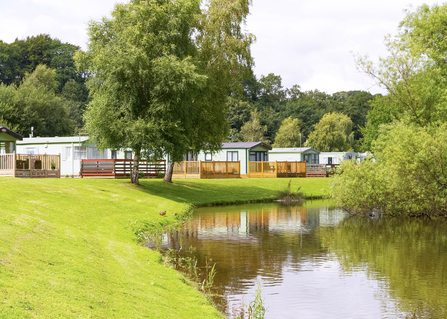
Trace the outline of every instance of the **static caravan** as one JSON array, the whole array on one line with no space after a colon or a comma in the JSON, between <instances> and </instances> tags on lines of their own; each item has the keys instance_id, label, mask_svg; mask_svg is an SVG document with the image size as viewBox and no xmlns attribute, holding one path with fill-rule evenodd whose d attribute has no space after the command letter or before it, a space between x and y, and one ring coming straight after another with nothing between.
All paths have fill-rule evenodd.
<instances>
[{"instance_id":1,"label":"static caravan","mask_svg":"<svg viewBox=\"0 0 447 319\"><path fill-rule=\"evenodd\" d=\"M190 153L184 156L184 161L180 163L175 163L174 166L173 178L232 178L247 177L249 162L268 162L268 152L272 147L262 142L235 142L233 143L222 143L221 150L215 153L203 151L198 154Z\"/></svg>"},{"instance_id":2,"label":"static caravan","mask_svg":"<svg viewBox=\"0 0 447 319\"><path fill-rule=\"evenodd\" d=\"M248 174L248 161L269 161L268 153L272 148L268 145L262 142L232 142L230 143L222 143L222 150L214 154L207 152L202 152L198 155L197 160L202 161L240 161L240 174L244 176Z\"/></svg>"},{"instance_id":3,"label":"static caravan","mask_svg":"<svg viewBox=\"0 0 447 319\"><path fill-rule=\"evenodd\" d=\"M341 164L342 161L349 160L359 163L365 158L367 157L367 153L349 152L321 152L320 155L320 163L324 164L333 165L337 165Z\"/></svg>"},{"instance_id":4,"label":"static caravan","mask_svg":"<svg viewBox=\"0 0 447 319\"><path fill-rule=\"evenodd\" d=\"M86 159L112 159L121 158L132 159L132 151L120 152L108 149L103 152L97 150L94 143L89 142L89 137L85 136L74 136L70 137L45 137L25 138L21 141L17 143L17 152L23 154L42 154L61 155L61 176L79 176L81 165L81 160Z\"/></svg>"},{"instance_id":5,"label":"static caravan","mask_svg":"<svg viewBox=\"0 0 447 319\"><path fill-rule=\"evenodd\" d=\"M269 151L269 155L270 161L286 161L290 162L299 161L304 161L308 164L319 164L319 154L320 152L310 147L305 148L274 148Z\"/></svg>"}]
</instances>

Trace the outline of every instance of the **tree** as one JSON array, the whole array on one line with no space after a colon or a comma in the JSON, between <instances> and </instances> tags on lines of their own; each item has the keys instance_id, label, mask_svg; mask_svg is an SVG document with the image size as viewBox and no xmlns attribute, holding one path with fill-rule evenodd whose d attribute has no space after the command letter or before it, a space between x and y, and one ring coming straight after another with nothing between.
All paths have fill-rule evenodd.
<instances>
[{"instance_id":1,"label":"tree","mask_svg":"<svg viewBox=\"0 0 447 319\"><path fill-rule=\"evenodd\" d=\"M310 135L308 141L308 145L322 152L343 151L348 151L352 149L353 137L352 127L353 125L351 119L343 114L334 112L332 113L328 113L323 116L319 123L316 124L314 130Z\"/></svg>"},{"instance_id":2,"label":"tree","mask_svg":"<svg viewBox=\"0 0 447 319\"><path fill-rule=\"evenodd\" d=\"M375 100L373 109L367 117L374 120L374 124L367 124L362 131L365 136L365 142L364 149L371 148L372 139L377 138L380 125L389 123L394 119L423 127L436 123L442 123L447 121L447 109L445 101L445 91L447 87L447 67L445 63L447 43L444 35L447 31L447 25L443 22L447 16L447 5L434 5L430 7L424 4L413 12L407 11L407 15L400 25L400 30L397 36L393 38L387 36L386 43L389 53L389 57L381 59L380 64L375 65L366 57L357 57L358 67L375 79L378 84L386 88L389 94L385 98Z\"/></svg>"},{"instance_id":3,"label":"tree","mask_svg":"<svg viewBox=\"0 0 447 319\"><path fill-rule=\"evenodd\" d=\"M92 98L85 115L86 126L92 138L100 148L131 148L135 154L131 182L138 184L138 169L140 158L156 158L168 153L170 159L165 180L171 182L173 162L180 161L189 150L198 151L206 149L212 152L217 151L228 135L228 124L225 119L227 97L231 83L241 75L251 70L250 46L254 38L241 32L241 25L247 16L249 2L242 0L208 1L201 12L199 0L133 0L126 4L116 4L110 19L104 18L99 22L91 22L88 28L90 41L87 52L79 52L75 57L80 68L95 74L88 82Z\"/></svg>"},{"instance_id":4,"label":"tree","mask_svg":"<svg viewBox=\"0 0 447 319\"><path fill-rule=\"evenodd\" d=\"M74 121L70 118L67 107L63 99L57 96L55 90L57 83L54 78L55 76L55 70L50 69L43 65L39 65L33 73L27 74L19 87L13 85L7 86L0 83L0 116L5 121L9 122L11 127L15 127L17 132L25 136L30 133L30 128L34 126L34 133L38 136L64 136L73 134L74 130Z\"/></svg>"},{"instance_id":5,"label":"tree","mask_svg":"<svg viewBox=\"0 0 447 319\"><path fill-rule=\"evenodd\" d=\"M271 146L278 148L300 147L300 140L301 136L300 132L299 119L292 119L292 116L283 121L275 139L275 143Z\"/></svg>"},{"instance_id":6,"label":"tree","mask_svg":"<svg viewBox=\"0 0 447 319\"><path fill-rule=\"evenodd\" d=\"M269 144L270 142L265 135L267 131L267 126L260 125L259 120L259 114L254 110L251 114L251 120L247 122L243 125L239 134L239 140L242 142L263 142Z\"/></svg>"}]
</instances>

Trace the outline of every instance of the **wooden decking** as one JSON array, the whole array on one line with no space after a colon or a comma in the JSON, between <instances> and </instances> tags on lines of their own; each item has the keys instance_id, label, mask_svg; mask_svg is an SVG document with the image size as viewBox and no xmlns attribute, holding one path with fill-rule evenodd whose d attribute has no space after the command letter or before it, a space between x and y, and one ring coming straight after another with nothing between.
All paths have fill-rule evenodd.
<instances>
[{"instance_id":1,"label":"wooden decking","mask_svg":"<svg viewBox=\"0 0 447 319\"><path fill-rule=\"evenodd\" d=\"M60 178L60 169L61 165L60 160L60 155L51 155L45 154L41 155L29 154L18 154L15 153L11 154L4 154L0 155L0 175L17 177L22 178Z\"/></svg>"},{"instance_id":2,"label":"wooden decking","mask_svg":"<svg viewBox=\"0 0 447 319\"><path fill-rule=\"evenodd\" d=\"M287 162L269 161L255 162L251 161L253 162L248 162L248 174L247 174L249 178L263 178L268 177L272 178L293 177L306 177L306 162L302 161L303 162L294 161L296 162Z\"/></svg>"},{"instance_id":3,"label":"wooden decking","mask_svg":"<svg viewBox=\"0 0 447 319\"><path fill-rule=\"evenodd\" d=\"M82 160L81 165L81 170L80 174L82 178L91 177L96 178L100 177L107 178L128 178L132 171L133 165L133 159L88 159L86 160ZM139 164L139 171L143 173L146 176L157 176L158 174L166 172L166 160L161 160L151 161L141 160Z\"/></svg>"},{"instance_id":4,"label":"wooden decking","mask_svg":"<svg viewBox=\"0 0 447 319\"><path fill-rule=\"evenodd\" d=\"M218 161L184 161L179 163L174 163L173 178L188 179L209 179L232 178L240 178L240 162Z\"/></svg>"},{"instance_id":5,"label":"wooden decking","mask_svg":"<svg viewBox=\"0 0 447 319\"><path fill-rule=\"evenodd\" d=\"M327 173L326 164L307 164L306 167L306 177L327 177Z\"/></svg>"}]
</instances>

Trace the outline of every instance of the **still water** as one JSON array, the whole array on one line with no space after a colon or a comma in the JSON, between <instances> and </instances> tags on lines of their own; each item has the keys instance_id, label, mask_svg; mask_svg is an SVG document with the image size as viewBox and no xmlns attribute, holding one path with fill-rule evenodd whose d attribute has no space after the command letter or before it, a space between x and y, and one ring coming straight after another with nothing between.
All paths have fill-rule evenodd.
<instances>
[{"instance_id":1,"label":"still water","mask_svg":"<svg viewBox=\"0 0 447 319\"><path fill-rule=\"evenodd\" d=\"M207 267L214 264L217 270L213 290L217 307L231 319L235 316L243 303L248 304L252 299L259 281L262 288L262 297L267 308L266 318L447 318L447 223L443 220L352 218L333 206L330 201L308 201L301 206L286 207L276 203L268 203L195 209L192 221L186 224L183 230L164 236L163 248L180 249L184 257L197 257L200 280L206 279Z\"/></svg>"}]
</instances>

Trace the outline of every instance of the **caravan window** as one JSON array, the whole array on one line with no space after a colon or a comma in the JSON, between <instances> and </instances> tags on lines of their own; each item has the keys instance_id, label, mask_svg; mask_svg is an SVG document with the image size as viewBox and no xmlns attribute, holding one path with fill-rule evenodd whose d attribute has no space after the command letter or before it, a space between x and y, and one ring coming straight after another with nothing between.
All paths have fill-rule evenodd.
<instances>
[{"instance_id":1,"label":"caravan window","mask_svg":"<svg viewBox=\"0 0 447 319\"><path fill-rule=\"evenodd\" d=\"M97 149L94 147L89 147L88 150L88 158L91 159L106 159L107 157L105 152L101 152Z\"/></svg>"},{"instance_id":2,"label":"caravan window","mask_svg":"<svg viewBox=\"0 0 447 319\"><path fill-rule=\"evenodd\" d=\"M83 147L75 146L74 149L74 159L77 160L87 159L87 147Z\"/></svg>"},{"instance_id":3,"label":"caravan window","mask_svg":"<svg viewBox=\"0 0 447 319\"><path fill-rule=\"evenodd\" d=\"M250 161L268 161L268 159L267 152L259 151L251 151L250 154Z\"/></svg>"},{"instance_id":4,"label":"caravan window","mask_svg":"<svg viewBox=\"0 0 447 319\"><path fill-rule=\"evenodd\" d=\"M227 161L236 161L240 160L238 158L238 152L236 151L227 151Z\"/></svg>"}]
</instances>

